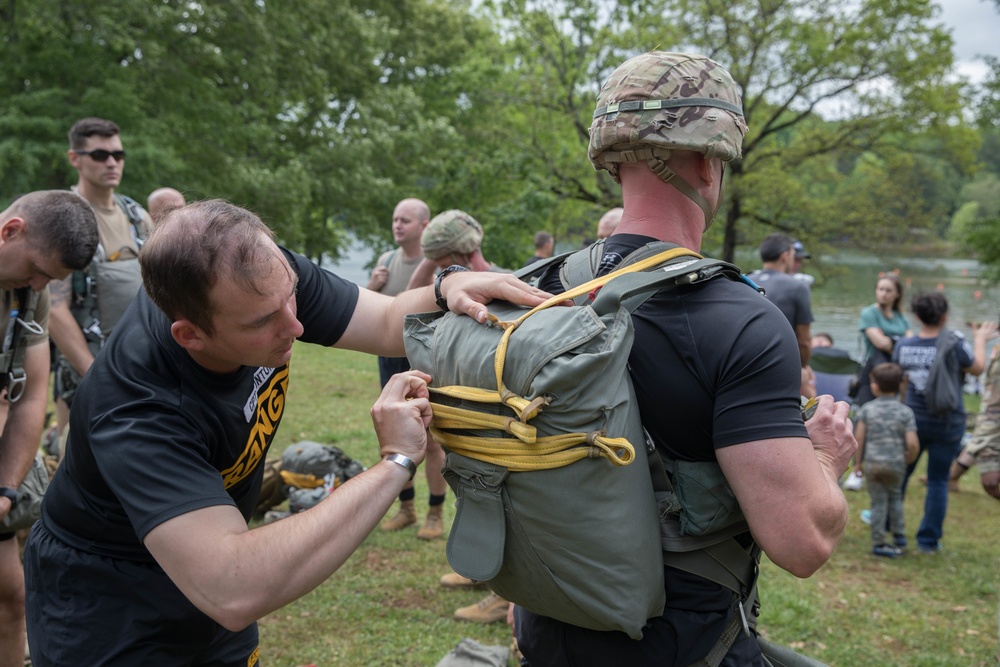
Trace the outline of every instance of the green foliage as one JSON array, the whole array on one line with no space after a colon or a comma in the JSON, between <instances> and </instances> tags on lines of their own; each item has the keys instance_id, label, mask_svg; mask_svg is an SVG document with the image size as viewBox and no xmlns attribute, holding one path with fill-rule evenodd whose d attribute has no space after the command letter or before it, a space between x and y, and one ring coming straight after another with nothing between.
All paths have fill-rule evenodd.
<instances>
[{"instance_id":1,"label":"green foliage","mask_svg":"<svg viewBox=\"0 0 1000 667\"><path fill-rule=\"evenodd\" d=\"M975 163L999 174L998 62L987 58L992 73L980 86L964 88L951 78L951 37L935 22L937 7L929 0L625 0L492 0L480 3L433 0L373 0L330 3L319 0L235 0L225 3L10 0L0 10L0 168L3 198L34 189L67 187L77 178L65 159L67 130L74 121L89 114L112 118L121 125L129 159L121 191L139 199L162 184L177 187L191 198L225 197L259 212L285 243L314 257L337 254L353 235L376 250L390 245L389 214L399 198L417 195L435 211L462 207L484 222L487 258L513 268L530 255L533 232L544 229L571 246L593 235L599 215L620 203L620 187L586 160L587 135L596 93L613 68L635 53L654 48L701 51L729 66L742 89L750 129L743 159L733 164L727 184L729 200L704 243L725 256L779 228L818 248L826 244L869 243L872 220L886 241L942 234L960 203L959 191ZM965 122L968 100L973 100L976 132Z\"/></svg>"}]
</instances>

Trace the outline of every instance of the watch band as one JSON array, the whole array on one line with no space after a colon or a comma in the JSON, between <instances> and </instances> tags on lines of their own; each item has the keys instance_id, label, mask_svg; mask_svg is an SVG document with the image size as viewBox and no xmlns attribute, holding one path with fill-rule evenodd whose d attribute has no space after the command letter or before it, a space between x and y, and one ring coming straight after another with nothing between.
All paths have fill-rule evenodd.
<instances>
[{"instance_id":1,"label":"watch band","mask_svg":"<svg viewBox=\"0 0 1000 667\"><path fill-rule=\"evenodd\" d=\"M469 271L470 269L461 265L456 264L448 267L438 273L434 282L434 289L435 301L438 307L443 311L448 312L449 308L446 300L443 296L441 290L441 283L444 277L453 273L458 272Z\"/></svg>"},{"instance_id":2,"label":"watch band","mask_svg":"<svg viewBox=\"0 0 1000 667\"><path fill-rule=\"evenodd\" d=\"M383 460L395 463L407 469L410 473L410 478L413 478L417 470L417 464L413 460L406 456L398 453L395 453L384 456Z\"/></svg>"},{"instance_id":3,"label":"watch band","mask_svg":"<svg viewBox=\"0 0 1000 667\"><path fill-rule=\"evenodd\" d=\"M11 504L11 511L15 508L18 502L19 498L19 494L17 490L9 487L0 487L0 496L6 497L10 500Z\"/></svg>"}]
</instances>

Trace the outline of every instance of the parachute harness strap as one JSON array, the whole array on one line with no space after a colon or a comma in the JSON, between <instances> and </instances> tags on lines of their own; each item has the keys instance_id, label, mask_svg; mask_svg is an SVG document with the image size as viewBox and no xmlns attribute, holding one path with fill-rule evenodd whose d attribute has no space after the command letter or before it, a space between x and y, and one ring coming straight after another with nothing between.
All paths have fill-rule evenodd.
<instances>
[{"instance_id":1,"label":"parachute harness strap","mask_svg":"<svg viewBox=\"0 0 1000 667\"><path fill-rule=\"evenodd\" d=\"M497 464L516 472L556 468L587 458L603 458L618 466L629 465L635 458L634 446L625 438L609 437L604 432L572 433L538 437L536 428L528 423L550 403L547 397L526 398L506 387L503 381L503 372L510 338L522 322L535 313L593 291L619 275L643 271L682 256L702 257L684 248L674 248L592 280L551 298L512 321L501 321L493 316L488 317L490 324L504 330L493 360L498 389L492 390L457 385L430 388L431 392L464 401L489 405L503 405L513 411L517 418L438 403L432 403L433 417L430 431L435 440L453 452L479 460ZM454 431L479 431L483 430L502 431L514 438L471 435Z\"/></svg>"}]
</instances>

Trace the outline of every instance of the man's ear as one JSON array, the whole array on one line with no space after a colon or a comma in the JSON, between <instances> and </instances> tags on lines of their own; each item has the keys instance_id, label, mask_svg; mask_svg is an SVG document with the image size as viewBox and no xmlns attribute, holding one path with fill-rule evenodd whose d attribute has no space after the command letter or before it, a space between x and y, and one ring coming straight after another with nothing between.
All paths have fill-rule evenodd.
<instances>
[{"instance_id":1,"label":"man's ear","mask_svg":"<svg viewBox=\"0 0 1000 667\"><path fill-rule=\"evenodd\" d=\"M708 158L703 156L699 162L699 175L704 182L709 185L712 185L721 172L715 168L715 163L718 158Z\"/></svg>"},{"instance_id":2,"label":"man's ear","mask_svg":"<svg viewBox=\"0 0 1000 667\"><path fill-rule=\"evenodd\" d=\"M72 149L68 149L67 152L68 159L71 165L75 168L79 169L79 161L81 156L73 151Z\"/></svg>"},{"instance_id":3,"label":"man's ear","mask_svg":"<svg viewBox=\"0 0 1000 667\"><path fill-rule=\"evenodd\" d=\"M204 349L206 335L201 329L188 320L182 319L172 323L170 331L173 338L181 347L187 350L197 352Z\"/></svg>"},{"instance_id":4,"label":"man's ear","mask_svg":"<svg viewBox=\"0 0 1000 667\"><path fill-rule=\"evenodd\" d=\"M7 242L14 240L16 237L25 235L25 221L21 218L17 217L13 217L0 225L0 240Z\"/></svg>"}]
</instances>

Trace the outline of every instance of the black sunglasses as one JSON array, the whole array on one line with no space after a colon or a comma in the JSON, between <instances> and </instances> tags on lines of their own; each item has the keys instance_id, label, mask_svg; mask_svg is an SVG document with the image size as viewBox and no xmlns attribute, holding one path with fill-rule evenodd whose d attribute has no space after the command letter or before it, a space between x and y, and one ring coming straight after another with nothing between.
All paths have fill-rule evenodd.
<instances>
[{"instance_id":1,"label":"black sunglasses","mask_svg":"<svg viewBox=\"0 0 1000 667\"><path fill-rule=\"evenodd\" d=\"M123 150L110 151L102 149L94 149L96 150L87 151L73 150L77 154L90 156L95 162L106 162L109 157L113 157L117 163L121 161L126 157L126 152Z\"/></svg>"}]
</instances>

